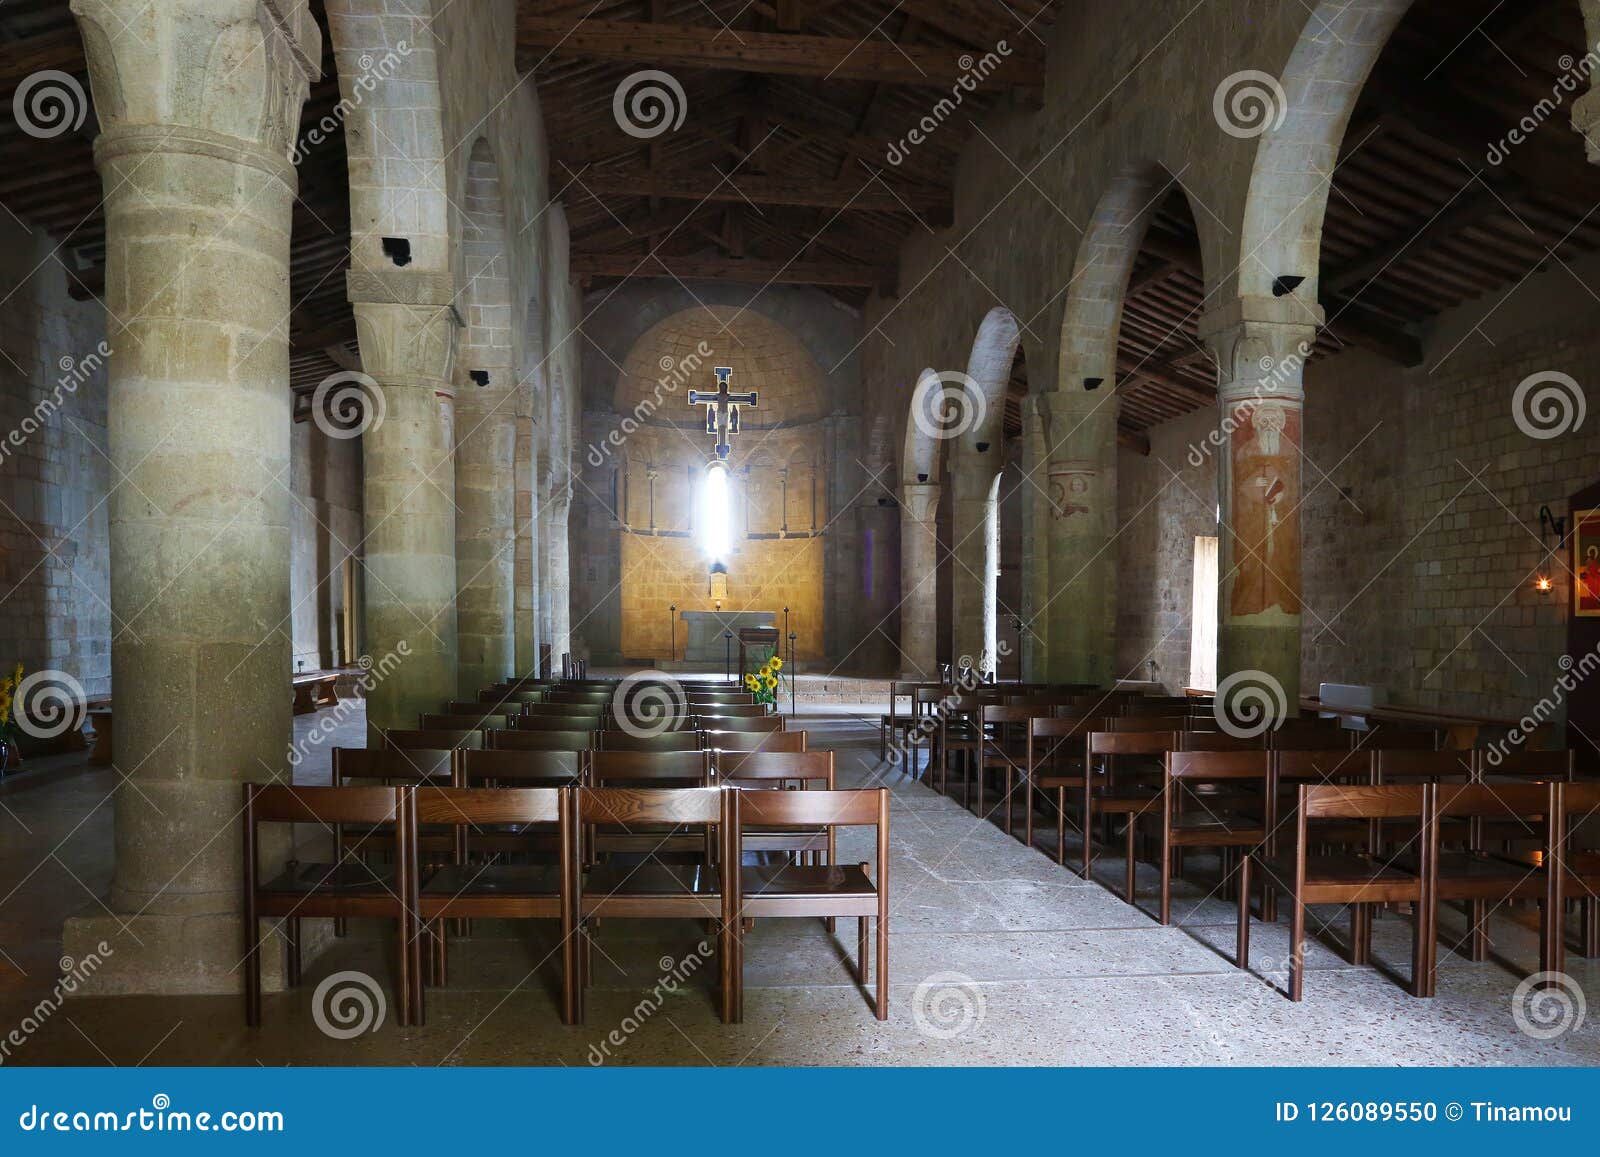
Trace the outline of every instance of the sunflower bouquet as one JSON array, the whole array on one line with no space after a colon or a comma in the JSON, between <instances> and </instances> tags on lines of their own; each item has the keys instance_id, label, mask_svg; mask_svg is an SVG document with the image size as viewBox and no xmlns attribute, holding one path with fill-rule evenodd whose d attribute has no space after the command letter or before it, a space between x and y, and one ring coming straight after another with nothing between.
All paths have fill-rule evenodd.
<instances>
[{"instance_id":1,"label":"sunflower bouquet","mask_svg":"<svg viewBox=\"0 0 1600 1157\"><path fill-rule=\"evenodd\" d=\"M15 695L22 683L24 674L23 664L19 661L11 674L0 679L0 739L11 739L16 735L19 729L14 718Z\"/></svg>"},{"instance_id":2,"label":"sunflower bouquet","mask_svg":"<svg viewBox=\"0 0 1600 1157\"><path fill-rule=\"evenodd\" d=\"M756 672L745 674L744 681L745 690L753 692L755 702L759 704L775 705L780 684L780 672L783 666L783 659L774 653Z\"/></svg>"}]
</instances>

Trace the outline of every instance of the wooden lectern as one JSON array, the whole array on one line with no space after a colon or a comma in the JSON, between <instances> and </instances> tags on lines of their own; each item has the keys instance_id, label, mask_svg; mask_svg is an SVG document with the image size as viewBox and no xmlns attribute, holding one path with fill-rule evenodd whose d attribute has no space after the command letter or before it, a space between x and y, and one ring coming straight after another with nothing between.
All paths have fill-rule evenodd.
<instances>
[{"instance_id":1,"label":"wooden lectern","mask_svg":"<svg viewBox=\"0 0 1600 1157\"><path fill-rule=\"evenodd\" d=\"M747 653L749 649L754 648L771 650L773 654L778 654L780 632L775 628L741 628L738 632L739 655L738 682L741 687L747 671Z\"/></svg>"}]
</instances>

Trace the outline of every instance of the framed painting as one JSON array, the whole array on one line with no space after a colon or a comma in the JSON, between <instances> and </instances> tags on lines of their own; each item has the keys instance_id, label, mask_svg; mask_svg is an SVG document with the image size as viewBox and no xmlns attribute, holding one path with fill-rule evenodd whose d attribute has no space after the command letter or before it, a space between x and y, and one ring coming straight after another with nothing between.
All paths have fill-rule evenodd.
<instances>
[{"instance_id":1,"label":"framed painting","mask_svg":"<svg viewBox=\"0 0 1600 1157\"><path fill-rule=\"evenodd\" d=\"M1573 612L1575 617L1600 617L1600 509L1573 510L1572 548L1571 563L1573 574L1574 605Z\"/></svg>"}]
</instances>

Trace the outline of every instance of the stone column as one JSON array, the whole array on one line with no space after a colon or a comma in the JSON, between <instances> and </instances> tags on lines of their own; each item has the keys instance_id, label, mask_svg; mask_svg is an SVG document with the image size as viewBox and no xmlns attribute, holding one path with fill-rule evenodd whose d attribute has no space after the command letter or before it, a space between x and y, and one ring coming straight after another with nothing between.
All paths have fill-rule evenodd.
<instances>
[{"instance_id":1,"label":"stone column","mask_svg":"<svg viewBox=\"0 0 1600 1157\"><path fill-rule=\"evenodd\" d=\"M552 669L559 671L562 655L571 650L571 580L569 552L569 516L572 496L570 485L564 478L547 501L544 534L544 556L547 560L547 585L549 592L549 639L552 649Z\"/></svg>"},{"instance_id":2,"label":"stone column","mask_svg":"<svg viewBox=\"0 0 1600 1157\"><path fill-rule=\"evenodd\" d=\"M861 544L860 609L857 618L867 633L861 639L857 658L862 669L878 673L898 672L901 661L896 655L894 647L896 607L901 595L897 556L900 536L893 499L885 498L858 506L859 540Z\"/></svg>"},{"instance_id":3,"label":"stone column","mask_svg":"<svg viewBox=\"0 0 1600 1157\"><path fill-rule=\"evenodd\" d=\"M516 559L515 478L517 419L513 406L515 385L509 365L484 366L476 364L458 367L457 443L455 448L458 657L458 690L460 698L475 698L478 691L510 676L515 663L515 563ZM482 387L463 375L475 370L489 373L489 384Z\"/></svg>"},{"instance_id":4,"label":"stone column","mask_svg":"<svg viewBox=\"0 0 1600 1157\"><path fill-rule=\"evenodd\" d=\"M515 669L518 676L535 676L538 672L538 659L541 636L538 612L540 539L534 480L538 477L538 429L530 412L517 418L517 430L515 474L516 498L516 536L514 573L515 595Z\"/></svg>"},{"instance_id":5,"label":"stone column","mask_svg":"<svg viewBox=\"0 0 1600 1157\"><path fill-rule=\"evenodd\" d=\"M1109 685L1114 677L1117 562L1113 540L1116 518L1116 399L1108 384L1093 391L1074 385L1044 394L1040 400L1047 421L1045 471L1048 571L1048 595L1043 617L1048 645L1047 671L1050 682ZM1063 380L1075 384L1083 379L1068 372Z\"/></svg>"},{"instance_id":6,"label":"stone column","mask_svg":"<svg viewBox=\"0 0 1600 1157\"><path fill-rule=\"evenodd\" d=\"M941 489L938 483L907 482L901 492L900 640L903 679L927 680L937 678L937 568L938 564L937 513Z\"/></svg>"},{"instance_id":7,"label":"stone column","mask_svg":"<svg viewBox=\"0 0 1600 1157\"><path fill-rule=\"evenodd\" d=\"M1301 650L1301 504L1303 368L1318 326L1306 322L1306 305L1289 299L1243 298L1201 319L1200 334L1213 348L1219 368L1219 586L1218 683L1238 673L1263 673L1282 687L1285 710L1298 711Z\"/></svg>"},{"instance_id":8,"label":"stone column","mask_svg":"<svg viewBox=\"0 0 1600 1157\"><path fill-rule=\"evenodd\" d=\"M1600 69L1591 74L1591 89L1573 103L1571 122L1575 130L1584 136L1587 156L1591 163L1600 164L1600 88L1593 87L1600 84ZM1594 51L1593 45L1600 44L1600 0L1579 0L1586 33L1585 51Z\"/></svg>"},{"instance_id":9,"label":"stone column","mask_svg":"<svg viewBox=\"0 0 1600 1157\"><path fill-rule=\"evenodd\" d=\"M319 74L320 34L302 3L249 0L72 0L88 54L101 133L94 148L106 195L106 304L110 347L108 440L115 483L109 497L113 683L116 712L115 866L106 903L66 923L64 954L80 959L104 939L114 949L88 987L99 993L220 993L239 990L241 855L238 818L244 781L289 777L290 553L289 242L297 175L286 158L310 78Z\"/></svg>"},{"instance_id":10,"label":"stone column","mask_svg":"<svg viewBox=\"0 0 1600 1157\"><path fill-rule=\"evenodd\" d=\"M419 713L439 710L457 691L456 532L452 366L456 323L449 303L454 292L448 274L350 271L347 281L356 319L363 365L382 390L382 415L363 434L365 557L365 645L375 663L391 653L406 656L393 672L370 689L366 698L370 743L377 743L383 729L416 727Z\"/></svg>"},{"instance_id":11,"label":"stone column","mask_svg":"<svg viewBox=\"0 0 1600 1157\"><path fill-rule=\"evenodd\" d=\"M1047 533L1050 509L1040 483L1047 482L1046 459L1046 441L1041 403L1037 396L1027 396L1021 401L1022 439L1021 466L1024 478L1020 504L1022 513L1021 598L1019 613L1023 623L1020 648L1020 670L1025 681L1047 681L1048 643L1049 555Z\"/></svg>"},{"instance_id":12,"label":"stone column","mask_svg":"<svg viewBox=\"0 0 1600 1157\"><path fill-rule=\"evenodd\" d=\"M1004 465L999 444L988 444L981 452L961 442L952 462L953 506L953 609L954 661L958 666L965 660L984 673L994 670L993 645L997 637L998 514L994 483Z\"/></svg>"}]
</instances>

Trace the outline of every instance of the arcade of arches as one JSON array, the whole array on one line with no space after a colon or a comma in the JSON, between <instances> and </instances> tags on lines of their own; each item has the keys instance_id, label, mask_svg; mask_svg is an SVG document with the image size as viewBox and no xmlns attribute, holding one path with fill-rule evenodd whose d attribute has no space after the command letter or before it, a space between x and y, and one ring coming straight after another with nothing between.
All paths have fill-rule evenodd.
<instances>
[{"instance_id":1,"label":"arcade of arches","mask_svg":"<svg viewBox=\"0 0 1600 1157\"><path fill-rule=\"evenodd\" d=\"M0 8L0 236L0 665L56 675L104 739L109 768L58 738L21 737L22 766L0 786L0 931L0 999L34 997L59 958L114 947L85 994L200 999L239 992L241 783L326 778L332 747L370 745L503 681L573 671L720 680L742 626L772 624L794 656L798 711L858 783L893 782L900 832L926 892L908 902L899 1003L961 932L1078 928L1032 895L998 918L932 862L950 801L875 755L890 682L974 678L1186 694L1249 676L1291 713L1332 683L1426 715L1514 723L1535 712L1549 741L1593 753L1600 685L1561 689L1575 647L1600 644L1581 551L1600 522L1600 421L1586 411L1600 365L1600 4L1590 0L1140 0L1020 0L988 10L962 0L667 4L607 0L591 16L553 0L13 0ZM708 499L706 406L718 366L757 401L740 409L723 499ZM672 73L682 123L641 126L614 93L656 67ZM1056 868L1053 845L1023 861L988 817L976 857L1013 880ZM1196 944L1106 948L1103 919L1080 911L1100 951L1178 974ZM328 673L343 701L294 715L291 679ZM1008 1006L1022 981L996 973L987 1031L1028 1037ZM44 69L64 88L64 124L27 97ZM650 59L651 23L695 27L668 59ZM302 947L309 962L352 950L318 923ZM1427 1045L1433 1059L1493 1054L1498 1025L1469 1046ZM1500 989L1476 979L1439 998L1487 1008ZM287 954L274 942L263 981L283 990ZM906 1027L915 1058L960 1059ZM1264 1034L1237 1054L1286 1061ZM736 53L708 36L726 23L747 40ZM942 896L959 921L917 923ZM706 534L726 522L727 550L708 558ZM956 66L991 53L979 80Z\"/></svg>"}]
</instances>

